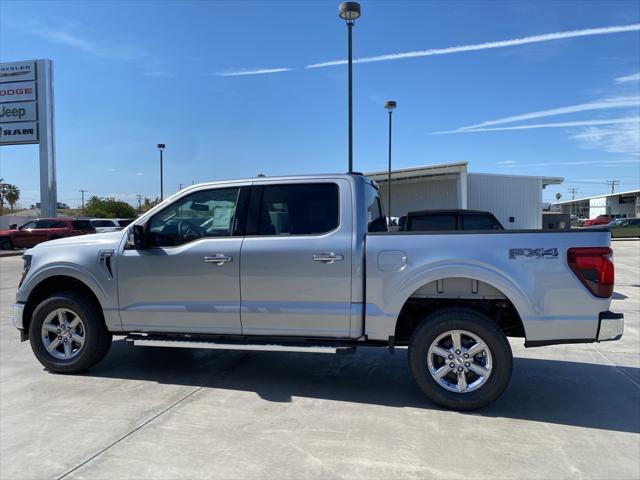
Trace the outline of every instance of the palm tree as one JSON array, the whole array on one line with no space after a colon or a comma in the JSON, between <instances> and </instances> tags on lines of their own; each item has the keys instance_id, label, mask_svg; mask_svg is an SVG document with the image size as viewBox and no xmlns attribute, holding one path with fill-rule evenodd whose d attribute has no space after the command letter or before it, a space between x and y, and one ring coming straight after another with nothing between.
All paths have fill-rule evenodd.
<instances>
[{"instance_id":1,"label":"palm tree","mask_svg":"<svg viewBox=\"0 0 640 480\"><path fill-rule=\"evenodd\" d=\"M20 196L20 189L16 185L8 184L5 189L4 195L6 199L10 206L10 209L13 210L17 201L19 200Z\"/></svg>"}]
</instances>

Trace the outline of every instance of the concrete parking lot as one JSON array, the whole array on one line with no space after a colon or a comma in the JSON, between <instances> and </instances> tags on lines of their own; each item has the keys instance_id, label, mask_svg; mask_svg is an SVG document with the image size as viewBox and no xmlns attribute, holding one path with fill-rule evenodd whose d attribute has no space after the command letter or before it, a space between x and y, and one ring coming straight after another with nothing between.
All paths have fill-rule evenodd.
<instances>
[{"instance_id":1,"label":"concrete parking lot","mask_svg":"<svg viewBox=\"0 0 640 480\"><path fill-rule=\"evenodd\" d=\"M129 347L118 337L104 362L82 376L53 375L44 370L32 354L28 342L20 343L9 314L22 263L19 257L0 258L0 475L1 479L72 478L434 478L597 478L636 479L640 477L640 242L634 239L614 241L617 280L612 310L625 313L625 336L618 342L524 349L522 340L512 340L515 362L512 383L501 399L487 409L469 414L441 410L427 401L413 384L408 369L405 349L390 357L386 349L362 348L353 356L306 354L223 352Z\"/></svg>"}]
</instances>

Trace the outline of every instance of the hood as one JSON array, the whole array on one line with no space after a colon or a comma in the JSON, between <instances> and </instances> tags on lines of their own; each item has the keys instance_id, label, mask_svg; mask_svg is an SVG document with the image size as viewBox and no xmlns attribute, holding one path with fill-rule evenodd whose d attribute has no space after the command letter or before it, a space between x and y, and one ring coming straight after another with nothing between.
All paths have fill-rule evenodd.
<instances>
[{"instance_id":1,"label":"hood","mask_svg":"<svg viewBox=\"0 0 640 480\"><path fill-rule=\"evenodd\" d=\"M99 246L102 248L117 248L124 234L124 230L119 231L75 236L62 238L41 243L32 248L32 250L36 250L48 248L71 246L77 246L92 245Z\"/></svg>"},{"instance_id":2,"label":"hood","mask_svg":"<svg viewBox=\"0 0 640 480\"><path fill-rule=\"evenodd\" d=\"M16 229L0 229L0 236L6 235L10 235L18 231L20 231Z\"/></svg>"}]
</instances>

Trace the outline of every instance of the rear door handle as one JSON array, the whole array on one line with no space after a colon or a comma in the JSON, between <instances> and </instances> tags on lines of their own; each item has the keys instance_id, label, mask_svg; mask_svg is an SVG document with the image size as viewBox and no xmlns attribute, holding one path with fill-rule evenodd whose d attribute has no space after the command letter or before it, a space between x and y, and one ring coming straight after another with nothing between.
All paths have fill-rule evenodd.
<instances>
[{"instance_id":1,"label":"rear door handle","mask_svg":"<svg viewBox=\"0 0 640 480\"><path fill-rule=\"evenodd\" d=\"M336 254L332 252L327 252L325 253L319 253L313 255L313 261L328 263L330 264L336 261L341 261L344 259L344 255L340 254Z\"/></svg>"},{"instance_id":2,"label":"rear door handle","mask_svg":"<svg viewBox=\"0 0 640 480\"><path fill-rule=\"evenodd\" d=\"M232 262L233 258L230 256L225 255L220 253L219 253L212 256L205 256L204 258L204 262L218 265L222 265L226 263Z\"/></svg>"}]
</instances>

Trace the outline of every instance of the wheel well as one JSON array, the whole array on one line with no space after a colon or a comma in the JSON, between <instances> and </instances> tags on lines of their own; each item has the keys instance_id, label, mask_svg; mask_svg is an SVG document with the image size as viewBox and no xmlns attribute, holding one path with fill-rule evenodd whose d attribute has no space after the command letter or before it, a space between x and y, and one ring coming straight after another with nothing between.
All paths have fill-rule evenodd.
<instances>
[{"instance_id":1,"label":"wheel well","mask_svg":"<svg viewBox=\"0 0 640 480\"><path fill-rule=\"evenodd\" d=\"M395 331L395 344L400 345L407 345L413 333L424 317L438 310L453 307L464 307L473 309L483 313L493 320L506 336L517 337L525 337L525 330L521 319L513 303L497 289L487 284L476 280L463 278L443 279L432 282L420 288L409 297L402 308L397 321ZM469 281L469 291L465 290Z\"/></svg>"},{"instance_id":2,"label":"wheel well","mask_svg":"<svg viewBox=\"0 0 640 480\"><path fill-rule=\"evenodd\" d=\"M23 314L24 330L25 334L28 334L33 312L42 301L53 294L65 291L72 291L82 295L97 307L97 309L104 321L102 310L99 300L91 289L84 283L72 277L58 275L50 277L44 280L33 288L26 302Z\"/></svg>"}]
</instances>

